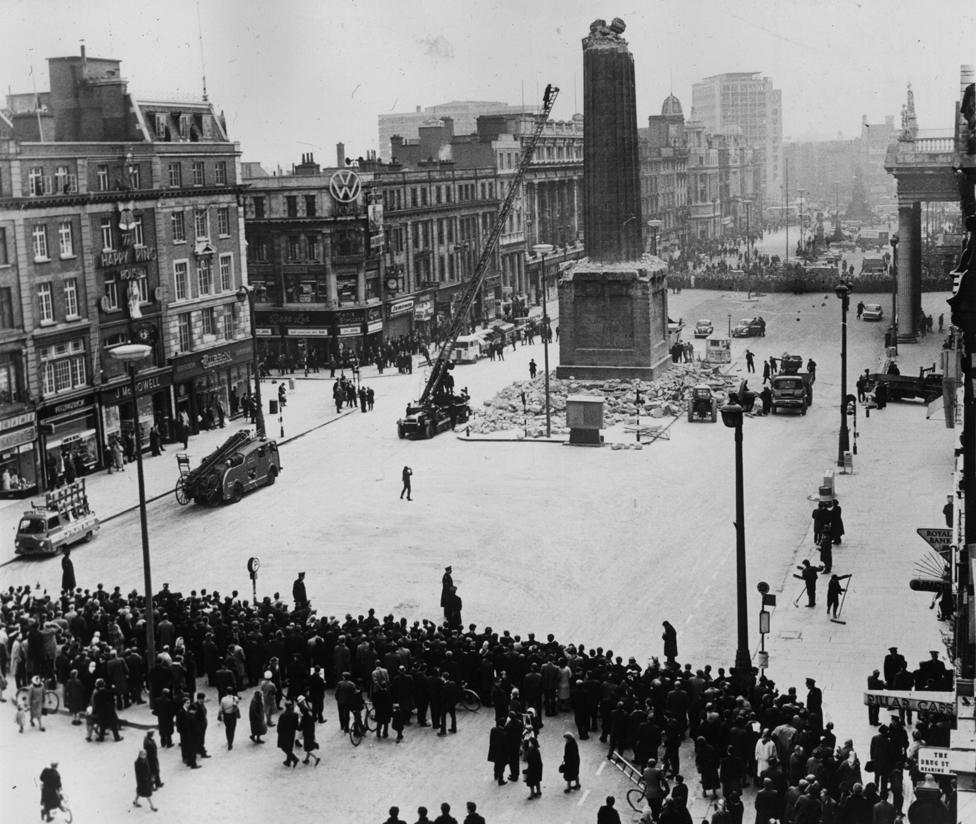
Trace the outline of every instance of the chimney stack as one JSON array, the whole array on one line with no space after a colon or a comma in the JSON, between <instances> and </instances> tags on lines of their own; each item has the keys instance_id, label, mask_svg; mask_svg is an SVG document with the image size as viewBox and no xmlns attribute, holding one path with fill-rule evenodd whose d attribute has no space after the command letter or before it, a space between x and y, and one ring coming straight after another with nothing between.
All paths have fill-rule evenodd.
<instances>
[{"instance_id":1,"label":"chimney stack","mask_svg":"<svg viewBox=\"0 0 976 824\"><path fill-rule=\"evenodd\" d=\"M345 148L343 142L338 142L336 145L336 153L337 167L341 168L345 168Z\"/></svg>"}]
</instances>

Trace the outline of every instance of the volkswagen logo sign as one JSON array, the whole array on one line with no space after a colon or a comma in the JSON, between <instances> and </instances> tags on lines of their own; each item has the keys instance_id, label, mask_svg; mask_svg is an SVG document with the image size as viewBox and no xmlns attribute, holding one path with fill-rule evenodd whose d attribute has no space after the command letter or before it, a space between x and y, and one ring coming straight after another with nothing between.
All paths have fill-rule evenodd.
<instances>
[{"instance_id":1,"label":"volkswagen logo sign","mask_svg":"<svg viewBox=\"0 0 976 824\"><path fill-rule=\"evenodd\" d=\"M361 181L358 175L353 171L349 169L344 169L338 171L333 174L330 180L330 192L337 202L344 203L356 202L361 190Z\"/></svg>"}]
</instances>

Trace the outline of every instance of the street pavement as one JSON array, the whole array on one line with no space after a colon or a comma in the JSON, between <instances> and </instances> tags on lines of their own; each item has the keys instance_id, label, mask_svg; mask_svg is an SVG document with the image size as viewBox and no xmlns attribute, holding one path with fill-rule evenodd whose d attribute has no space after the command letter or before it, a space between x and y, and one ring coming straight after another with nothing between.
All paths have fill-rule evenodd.
<instances>
[{"instance_id":1,"label":"street pavement","mask_svg":"<svg viewBox=\"0 0 976 824\"><path fill-rule=\"evenodd\" d=\"M262 559L257 595L285 594L297 570L305 570L312 605L325 615L361 614L369 607L413 620L438 616L439 577L444 564L453 564L467 622L615 650L642 662L661 654L661 620L676 626L681 661L728 667L736 652L733 434L720 424L676 422L665 439L637 452L537 444L470 442L444 434L431 442L397 441L394 420L424 384L422 368L410 375L363 376L377 391L376 412L335 414L328 374L297 380L285 411L282 479L232 507L180 507L170 493L178 476L172 449L146 463L149 512L155 587L251 592L244 565L250 554ZM686 319L763 314L768 337L734 341L732 373L741 374L747 346L762 358L793 351L819 363L814 404L807 415L747 419L744 427L745 509L751 649L758 649L756 583L766 580L779 600L765 645L771 659L768 673L783 689L813 676L824 691L825 712L841 739L852 736L864 763L871 733L861 698L866 677L893 643L914 663L942 645L928 595L907 589L925 547L915 528L942 525L941 505L951 485L953 433L919 403L892 404L867 418L859 414L855 474L835 477L848 534L834 556L835 572L853 574L841 625L827 620L823 581L816 610L791 605L801 586L791 575L802 558L816 559L809 514L825 469L835 468L839 417L839 303L833 295L770 295L747 301L745 294L686 290L670 297L669 315ZM392 803L411 821L421 803L434 813L444 799L463 817L464 801L475 800L489 822L593 822L606 794L615 794L625 822L627 782L605 760L595 740L583 743L583 792L565 795L556 769L568 717L550 720L543 732L543 798L529 803L524 786L495 787L486 758L490 711L460 716L461 733L443 740L410 727L404 745L369 740L356 750L338 732L334 712L319 734L323 764L286 772L272 746L256 747L241 733L233 753L223 749L211 699L210 759L196 773L183 769L174 749L162 755L165 788L156 795L160 820L236 820L317 814L326 820L381 821ZM131 811L132 767L142 732L130 728L123 743L90 744L60 715L44 733L17 734L13 723L0 726L0 763L9 788L5 809L21 821L36 814L36 777L47 762L57 758L78 820L120 820ZM96 539L73 553L79 584L142 589L134 466L125 473L91 477L91 494L98 514L110 520ZM542 345L507 350L505 361L457 367L456 384L468 387L476 406L512 380L524 378ZM859 371L879 366L884 325L858 322L850 315L849 392ZM29 582L56 591L61 569L56 560L16 561L0 567L0 588ZM938 335L901 347L903 374L938 359ZM198 459L230 433L226 430L194 437L189 450ZM414 502L398 500L402 465L414 467ZM944 310L944 295L923 295L924 306L935 317ZM693 790L699 785L687 745L682 769ZM699 796L691 807L695 821L709 812ZM142 709L124 713L138 724L152 721Z\"/></svg>"}]
</instances>

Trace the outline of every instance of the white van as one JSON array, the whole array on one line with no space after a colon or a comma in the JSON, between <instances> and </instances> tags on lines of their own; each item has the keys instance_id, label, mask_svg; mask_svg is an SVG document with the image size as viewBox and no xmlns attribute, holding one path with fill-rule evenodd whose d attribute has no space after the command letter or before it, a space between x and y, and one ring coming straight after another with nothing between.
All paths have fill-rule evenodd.
<instances>
[{"instance_id":1,"label":"white van","mask_svg":"<svg viewBox=\"0 0 976 824\"><path fill-rule=\"evenodd\" d=\"M482 350L483 338L479 335L464 335L458 337L452 350L451 360L455 363L469 363L476 362L482 355Z\"/></svg>"}]
</instances>

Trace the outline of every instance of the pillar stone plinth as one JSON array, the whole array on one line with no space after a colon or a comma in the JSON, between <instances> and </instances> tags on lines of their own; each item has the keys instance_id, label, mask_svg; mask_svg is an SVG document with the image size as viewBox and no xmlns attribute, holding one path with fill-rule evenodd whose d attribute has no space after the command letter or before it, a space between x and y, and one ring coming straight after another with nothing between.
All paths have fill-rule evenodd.
<instances>
[{"instance_id":1,"label":"pillar stone plinth","mask_svg":"<svg viewBox=\"0 0 976 824\"><path fill-rule=\"evenodd\" d=\"M899 225L897 304L898 343L916 343L921 309L921 296L920 292L921 272L921 204L916 201L909 204L900 205L898 212Z\"/></svg>"}]
</instances>

